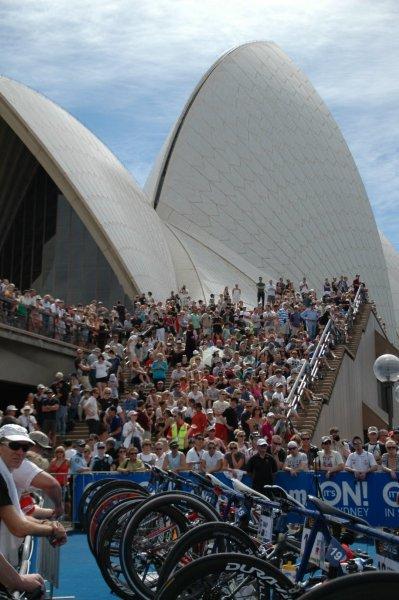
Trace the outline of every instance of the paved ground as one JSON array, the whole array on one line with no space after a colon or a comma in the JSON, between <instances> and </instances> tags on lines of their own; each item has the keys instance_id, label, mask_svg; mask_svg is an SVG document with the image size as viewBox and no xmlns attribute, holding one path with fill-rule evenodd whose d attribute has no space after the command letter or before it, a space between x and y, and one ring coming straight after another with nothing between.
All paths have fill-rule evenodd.
<instances>
[{"instance_id":1,"label":"paved ground","mask_svg":"<svg viewBox=\"0 0 399 600\"><path fill-rule=\"evenodd\" d=\"M103 580L94 558L89 549L86 535L78 533L70 533L68 536L68 543L61 548L60 579L60 588L55 591L55 596L75 596L76 600L111 600L116 597L112 595Z\"/></svg>"}]
</instances>

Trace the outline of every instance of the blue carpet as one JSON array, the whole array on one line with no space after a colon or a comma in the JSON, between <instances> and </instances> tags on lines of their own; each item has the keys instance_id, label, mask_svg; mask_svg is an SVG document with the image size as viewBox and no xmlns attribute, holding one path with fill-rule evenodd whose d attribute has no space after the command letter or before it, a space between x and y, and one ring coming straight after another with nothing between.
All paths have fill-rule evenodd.
<instances>
[{"instance_id":1,"label":"blue carpet","mask_svg":"<svg viewBox=\"0 0 399 600\"><path fill-rule=\"evenodd\" d=\"M87 543L87 538L85 534L77 533L73 533L68 536L68 543L61 548L60 573L60 587L55 592L55 596L75 596L76 600L112 600L118 598L111 593L108 587L105 583ZM370 556L374 556L375 552L372 545L365 543L354 543L353 548L368 552Z\"/></svg>"},{"instance_id":2,"label":"blue carpet","mask_svg":"<svg viewBox=\"0 0 399 600\"><path fill-rule=\"evenodd\" d=\"M59 589L55 590L55 596L75 596L77 600L111 600L117 597L112 595L108 587L103 580L101 573L87 543L87 538L85 534L73 533L68 536L68 541L66 545L61 548L60 573L60 585Z\"/></svg>"}]
</instances>

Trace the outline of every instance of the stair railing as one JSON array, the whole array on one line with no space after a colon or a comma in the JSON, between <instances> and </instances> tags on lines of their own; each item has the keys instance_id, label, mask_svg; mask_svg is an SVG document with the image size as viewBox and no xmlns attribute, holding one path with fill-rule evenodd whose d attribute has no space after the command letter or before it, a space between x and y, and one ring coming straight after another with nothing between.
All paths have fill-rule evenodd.
<instances>
[{"instance_id":1,"label":"stair railing","mask_svg":"<svg viewBox=\"0 0 399 600\"><path fill-rule=\"evenodd\" d=\"M353 327L355 318L359 311L361 305L367 300L367 296L366 291L364 284L361 284L358 289L353 302L349 308L346 317L346 325L345 330L347 335Z\"/></svg>"},{"instance_id":2,"label":"stair railing","mask_svg":"<svg viewBox=\"0 0 399 600\"><path fill-rule=\"evenodd\" d=\"M287 419L293 431L291 419L297 413L297 409L304 390L316 379L320 366L321 361L325 354L331 340L333 338L338 342L340 341L341 333L336 326L332 318L330 318L325 327L310 361L305 361L291 389L287 399L287 403L289 407L287 414ZM367 296L365 288L362 283L358 289L353 302L347 312L345 329L346 335L350 332L353 327L355 318L359 311L361 305L367 300Z\"/></svg>"}]
</instances>

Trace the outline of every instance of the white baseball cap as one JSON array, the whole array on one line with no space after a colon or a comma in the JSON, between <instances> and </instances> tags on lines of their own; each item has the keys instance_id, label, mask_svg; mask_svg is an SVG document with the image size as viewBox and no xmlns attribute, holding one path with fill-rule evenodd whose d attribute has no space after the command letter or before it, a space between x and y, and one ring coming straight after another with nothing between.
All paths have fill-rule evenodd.
<instances>
[{"instance_id":1,"label":"white baseball cap","mask_svg":"<svg viewBox=\"0 0 399 600\"><path fill-rule=\"evenodd\" d=\"M9 441L24 442L34 445L34 443L29 437L26 429L20 425L12 424L7 424L0 428L0 439L5 439Z\"/></svg>"}]
</instances>

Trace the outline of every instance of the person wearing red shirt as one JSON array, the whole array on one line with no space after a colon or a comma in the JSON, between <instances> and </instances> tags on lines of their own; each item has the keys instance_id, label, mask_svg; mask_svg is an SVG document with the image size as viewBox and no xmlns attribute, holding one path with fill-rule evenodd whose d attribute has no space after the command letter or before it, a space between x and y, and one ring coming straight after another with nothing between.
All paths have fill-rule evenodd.
<instances>
[{"instance_id":1,"label":"person wearing red shirt","mask_svg":"<svg viewBox=\"0 0 399 600\"><path fill-rule=\"evenodd\" d=\"M192 417L190 429L188 433L188 438L198 434L203 434L208 424L207 417L203 409L201 402L197 402L195 405L195 412Z\"/></svg>"},{"instance_id":2,"label":"person wearing red shirt","mask_svg":"<svg viewBox=\"0 0 399 600\"><path fill-rule=\"evenodd\" d=\"M64 446L58 446L55 450L55 456L50 463L49 467L49 471L63 488L65 488L68 482L69 462L66 458Z\"/></svg>"}]
</instances>

